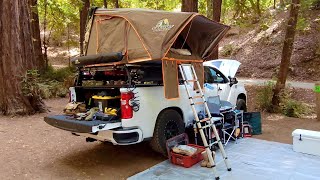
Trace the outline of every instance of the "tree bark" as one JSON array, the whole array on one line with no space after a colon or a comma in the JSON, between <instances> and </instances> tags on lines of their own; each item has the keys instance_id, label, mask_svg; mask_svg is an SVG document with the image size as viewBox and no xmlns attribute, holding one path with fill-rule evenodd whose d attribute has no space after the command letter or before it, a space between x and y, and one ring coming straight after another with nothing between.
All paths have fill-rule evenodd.
<instances>
[{"instance_id":1,"label":"tree bark","mask_svg":"<svg viewBox=\"0 0 320 180\"><path fill-rule=\"evenodd\" d=\"M39 71L42 72L44 71L45 67L45 62L43 57L41 44L40 31L39 18L38 11L38 7L37 0L28 0L29 8L30 20L32 36L32 40L33 48L35 55L35 62L34 64Z\"/></svg>"},{"instance_id":2,"label":"tree bark","mask_svg":"<svg viewBox=\"0 0 320 180\"><path fill-rule=\"evenodd\" d=\"M104 6L106 9L108 7L107 2L107 0L103 0Z\"/></svg>"},{"instance_id":3,"label":"tree bark","mask_svg":"<svg viewBox=\"0 0 320 180\"><path fill-rule=\"evenodd\" d=\"M213 17L213 1L215 0L208 0L206 1L207 7L207 18L212 19Z\"/></svg>"},{"instance_id":4,"label":"tree bark","mask_svg":"<svg viewBox=\"0 0 320 180\"><path fill-rule=\"evenodd\" d=\"M47 8L48 4L47 0L44 0L44 14L43 29L44 33L43 34L43 46L44 52L43 56L45 63L45 69L48 69L49 64L48 63L47 47L46 35L47 21Z\"/></svg>"},{"instance_id":5,"label":"tree bark","mask_svg":"<svg viewBox=\"0 0 320 180\"><path fill-rule=\"evenodd\" d=\"M222 0L213 0L212 4L213 3L212 9L213 7L213 20L217 22L220 22L221 16ZM212 57L214 59L218 59L219 57L218 48L218 44L217 47L213 50Z\"/></svg>"},{"instance_id":6,"label":"tree bark","mask_svg":"<svg viewBox=\"0 0 320 180\"><path fill-rule=\"evenodd\" d=\"M280 7L285 7L285 3L284 0L280 0Z\"/></svg>"},{"instance_id":7,"label":"tree bark","mask_svg":"<svg viewBox=\"0 0 320 180\"><path fill-rule=\"evenodd\" d=\"M285 87L285 85L289 69L290 61L293 49L294 37L295 37L296 27L297 22L300 3L300 0L292 0L292 2L290 8L290 14L288 20L283 48L282 53L280 68L276 85L274 89L274 95L273 93L272 103L275 108L279 108L280 98L280 93Z\"/></svg>"},{"instance_id":8,"label":"tree bark","mask_svg":"<svg viewBox=\"0 0 320 180\"><path fill-rule=\"evenodd\" d=\"M33 105L42 100L27 97L23 94L20 86L21 76L25 74L28 69L32 69L35 67L32 62L35 62L35 55L32 44L32 35L28 10L28 0L12 0L8 1L0 1L0 52L0 113L5 115L18 114L27 114L34 113L37 108Z\"/></svg>"},{"instance_id":9,"label":"tree bark","mask_svg":"<svg viewBox=\"0 0 320 180\"><path fill-rule=\"evenodd\" d=\"M80 11L80 35L79 39L80 49L80 56L85 55L83 54L84 52L84 48L83 50L84 46L85 32L87 18L88 14L88 11L90 7L90 1L88 0L82 0L83 4L83 5Z\"/></svg>"},{"instance_id":10,"label":"tree bark","mask_svg":"<svg viewBox=\"0 0 320 180\"><path fill-rule=\"evenodd\" d=\"M182 0L182 4L181 9L182 12L198 12L198 0Z\"/></svg>"},{"instance_id":11,"label":"tree bark","mask_svg":"<svg viewBox=\"0 0 320 180\"><path fill-rule=\"evenodd\" d=\"M257 0L256 9L257 9L257 13L260 19L261 15L261 11L260 4L260 0Z\"/></svg>"},{"instance_id":12,"label":"tree bark","mask_svg":"<svg viewBox=\"0 0 320 180\"><path fill-rule=\"evenodd\" d=\"M114 4L115 8L119 8L119 1L118 0L114 0Z\"/></svg>"}]
</instances>

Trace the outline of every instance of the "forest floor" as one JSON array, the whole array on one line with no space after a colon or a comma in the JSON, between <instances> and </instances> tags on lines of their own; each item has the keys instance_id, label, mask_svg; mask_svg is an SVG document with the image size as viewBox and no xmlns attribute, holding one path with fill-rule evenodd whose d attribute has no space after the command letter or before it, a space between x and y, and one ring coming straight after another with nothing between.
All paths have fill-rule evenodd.
<instances>
[{"instance_id":1,"label":"forest floor","mask_svg":"<svg viewBox=\"0 0 320 180\"><path fill-rule=\"evenodd\" d=\"M0 151L0 179L125 179L154 165L164 160L162 156L154 152L149 148L148 143L143 143L130 146L114 146L110 144L98 142L87 143L83 137L74 136L69 132L58 129L46 124L43 120L44 116L61 113L67 101L66 97L62 99L57 99L45 100L51 111L51 112L29 116L15 117L8 117L0 116L0 144L2 144ZM302 128L314 130L320 130L320 122L317 122L314 115L304 118L289 118L281 115L264 113L262 115L262 121L263 135L253 136L255 138L292 144L291 132L297 128ZM312 90L296 89L296 97L306 102L314 103L314 94ZM250 111L255 111L256 92L257 86L247 86L248 96L248 105Z\"/></svg>"}]
</instances>

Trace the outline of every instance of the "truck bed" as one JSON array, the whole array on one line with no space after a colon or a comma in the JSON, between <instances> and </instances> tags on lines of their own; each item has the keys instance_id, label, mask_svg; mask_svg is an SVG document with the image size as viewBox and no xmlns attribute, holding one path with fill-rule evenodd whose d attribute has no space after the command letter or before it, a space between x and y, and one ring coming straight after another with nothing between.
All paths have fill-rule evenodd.
<instances>
[{"instance_id":1,"label":"truck bed","mask_svg":"<svg viewBox=\"0 0 320 180\"><path fill-rule=\"evenodd\" d=\"M116 128L121 127L121 123L120 120L113 120L112 122L99 120L94 120L90 121L80 120L75 119L69 116L63 115L56 115L54 116L49 116L44 118L44 121L50 125L54 126L54 127L73 132L80 133L94 133L103 130L107 130Z\"/></svg>"}]
</instances>

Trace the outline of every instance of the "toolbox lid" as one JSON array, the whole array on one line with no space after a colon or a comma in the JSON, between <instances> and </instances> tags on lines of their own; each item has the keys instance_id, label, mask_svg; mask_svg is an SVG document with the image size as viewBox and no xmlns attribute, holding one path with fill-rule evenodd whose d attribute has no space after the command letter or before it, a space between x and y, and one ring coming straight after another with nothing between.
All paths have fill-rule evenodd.
<instances>
[{"instance_id":1,"label":"toolbox lid","mask_svg":"<svg viewBox=\"0 0 320 180\"><path fill-rule=\"evenodd\" d=\"M311 138L320 139L320 132L318 131L307 130L301 129L297 129L293 131L292 134L293 137L300 137L301 134L301 137L306 137Z\"/></svg>"}]
</instances>

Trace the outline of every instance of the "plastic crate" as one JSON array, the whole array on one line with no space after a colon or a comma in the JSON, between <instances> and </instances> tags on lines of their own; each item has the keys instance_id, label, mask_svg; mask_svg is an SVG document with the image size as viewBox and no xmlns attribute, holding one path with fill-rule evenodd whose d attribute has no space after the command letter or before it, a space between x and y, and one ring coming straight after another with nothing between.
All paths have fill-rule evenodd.
<instances>
[{"instance_id":1,"label":"plastic crate","mask_svg":"<svg viewBox=\"0 0 320 180\"><path fill-rule=\"evenodd\" d=\"M167 146L168 157L170 161L174 164L182 166L188 168L201 161L203 158L201 154L205 149L203 146L199 146L194 144L189 144L189 142L187 134L184 133L184 134L179 135L172 138L168 140L166 144ZM173 152L172 149L172 148L177 145L187 145L192 147L197 148L197 152L194 155L190 156L179 154Z\"/></svg>"}]
</instances>

